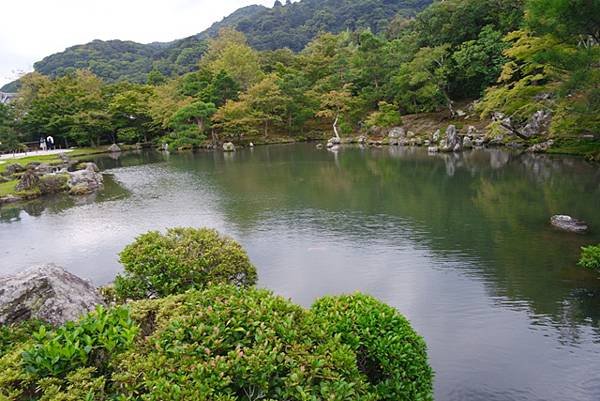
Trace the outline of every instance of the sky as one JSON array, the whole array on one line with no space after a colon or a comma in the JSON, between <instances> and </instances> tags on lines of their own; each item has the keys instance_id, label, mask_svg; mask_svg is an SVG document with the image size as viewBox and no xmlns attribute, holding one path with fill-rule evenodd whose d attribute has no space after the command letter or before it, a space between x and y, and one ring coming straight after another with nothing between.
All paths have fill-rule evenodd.
<instances>
[{"instance_id":1,"label":"sky","mask_svg":"<svg viewBox=\"0 0 600 401\"><path fill-rule=\"evenodd\" d=\"M21 73L33 71L33 63L51 54L62 51L66 48L78 44L86 43L96 39L106 40L117 39L147 43L157 41L169 41L193 35L202 31L239 8L252 4L273 5L275 0L77 0L0 0L0 86L17 78Z\"/></svg>"}]
</instances>

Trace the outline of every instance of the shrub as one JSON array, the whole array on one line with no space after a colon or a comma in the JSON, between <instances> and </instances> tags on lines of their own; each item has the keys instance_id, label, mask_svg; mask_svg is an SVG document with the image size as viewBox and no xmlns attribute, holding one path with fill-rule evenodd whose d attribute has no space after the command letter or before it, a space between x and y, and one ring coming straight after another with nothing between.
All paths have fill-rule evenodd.
<instances>
[{"instance_id":1,"label":"shrub","mask_svg":"<svg viewBox=\"0 0 600 401\"><path fill-rule=\"evenodd\" d=\"M132 345L138 330L135 324L129 315L129 311L125 308L121 307L109 310L98 306L95 312L86 316L77 322L68 322L54 331L48 331L45 326L41 326L37 332L33 333L35 344L23 353L23 364L26 371L37 377L61 377L72 371L85 367L93 367L101 371L106 370L113 355L123 351Z\"/></svg>"},{"instance_id":2,"label":"shrub","mask_svg":"<svg viewBox=\"0 0 600 401\"><path fill-rule=\"evenodd\" d=\"M160 299L131 302L128 309L102 310L52 332L38 332L21 356L18 349L0 359L0 399L17 400L159 400L164 401L193 399L223 401L244 400L330 400L334 401L431 400L431 371L428 366L423 342L397 312L372 298L360 295L322 299L309 311L265 290L227 285L217 285Z\"/></svg>"},{"instance_id":3,"label":"shrub","mask_svg":"<svg viewBox=\"0 0 600 401\"><path fill-rule=\"evenodd\" d=\"M201 292L194 291L169 299L136 304L145 310L145 315L154 319L154 330L141 347L122 361L121 373L112 377L122 391L122 396L153 400L209 399L216 400L253 400L262 399L285 400L371 400L367 384L357 367L355 355L349 347L340 343L339 338L327 336L324 330L310 324L309 312L265 290L247 289L231 286L212 286ZM149 303L155 302L156 308L148 307Z\"/></svg>"},{"instance_id":4,"label":"shrub","mask_svg":"<svg viewBox=\"0 0 600 401\"><path fill-rule=\"evenodd\" d=\"M242 286L247 286L255 284L257 276L255 267L251 264L247 255L241 246L231 238L220 235L217 231L209 229L175 228L167 230L166 235L153 231L138 237L133 244L126 247L120 254L120 260L125 268L125 274L117 276L115 283L115 293L122 299L141 299L149 297L161 297L184 292L189 289L205 287L209 283L224 283Z\"/></svg>"},{"instance_id":5,"label":"shrub","mask_svg":"<svg viewBox=\"0 0 600 401\"><path fill-rule=\"evenodd\" d=\"M411 327L409 322L394 309L369 296L357 294L350 296L328 297L320 298L310 310L327 331L329 336L340 336L343 343L349 345L356 354L359 368L366 376L373 388L378 400L432 400L432 371L427 362L426 345L424 341Z\"/></svg>"},{"instance_id":6,"label":"shrub","mask_svg":"<svg viewBox=\"0 0 600 401\"><path fill-rule=\"evenodd\" d=\"M582 247L581 250L582 250L580 259L578 263L581 266L585 268L595 270L600 269L600 244L598 245L591 245L586 247Z\"/></svg>"}]
</instances>

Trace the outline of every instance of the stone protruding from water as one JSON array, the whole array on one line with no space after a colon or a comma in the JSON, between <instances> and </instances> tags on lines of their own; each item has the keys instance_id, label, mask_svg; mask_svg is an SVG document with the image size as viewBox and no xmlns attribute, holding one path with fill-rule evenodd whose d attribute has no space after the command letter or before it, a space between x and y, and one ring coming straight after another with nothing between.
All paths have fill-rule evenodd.
<instances>
[{"instance_id":1,"label":"stone protruding from water","mask_svg":"<svg viewBox=\"0 0 600 401\"><path fill-rule=\"evenodd\" d=\"M8 276L0 277L0 324L9 324L21 322L30 319L38 319L56 326L61 325L68 321L76 320L85 314L95 309L96 305L104 305L104 301L92 284L66 271L62 268L54 264L48 264L33 267L23 272Z\"/></svg>"},{"instance_id":2,"label":"stone protruding from water","mask_svg":"<svg viewBox=\"0 0 600 401\"><path fill-rule=\"evenodd\" d=\"M108 149L108 151L112 153L116 153L121 152L121 151L120 147L116 144L112 144Z\"/></svg>"},{"instance_id":3,"label":"stone protruding from water","mask_svg":"<svg viewBox=\"0 0 600 401\"><path fill-rule=\"evenodd\" d=\"M226 152L233 152L236 150L235 145L231 142L227 142L223 143L223 151Z\"/></svg>"},{"instance_id":4,"label":"stone protruding from water","mask_svg":"<svg viewBox=\"0 0 600 401\"><path fill-rule=\"evenodd\" d=\"M572 232L577 233L584 233L588 231L588 225L583 221L579 220L567 215L556 215L551 217L551 224L555 227L564 231Z\"/></svg>"}]
</instances>

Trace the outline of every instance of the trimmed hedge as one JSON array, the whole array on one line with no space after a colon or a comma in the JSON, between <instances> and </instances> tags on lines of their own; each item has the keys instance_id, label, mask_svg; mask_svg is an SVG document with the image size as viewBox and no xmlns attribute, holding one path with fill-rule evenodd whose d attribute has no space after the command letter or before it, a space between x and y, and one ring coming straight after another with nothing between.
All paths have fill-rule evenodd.
<instances>
[{"instance_id":1,"label":"trimmed hedge","mask_svg":"<svg viewBox=\"0 0 600 401\"><path fill-rule=\"evenodd\" d=\"M251 263L246 253L240 245L229 237L221 235L214 229L172 228L164 235L156 231L152 231L140 236L120 253L120 261L124 266L126 272L115 279L115 294L121 299L142 299L152 297L161 297L185 292L190 289L204 288L208 284L228 284L247 286L255 284L257 277L256 269Z\"/></svg>"},{"instance_id":2,"label":"trimmed hedge","mask_svg":"<svg viewBox=\"0 0 600 401\"><path fill-rule=\"evenodd\" d=\"M585 247L581 247L581 256L579 262L578 261L579 266L592 270L600 270L600 244L598 245L592 245Z\"/></svg>"},{"instance_id":3,"label":"trimmed hedge","mask_svg":"<svg viewBox=\"0 0 600 401\"><path fill-rule=\"evenodd\" d=\"M243 400L356 400L363 401L386 400L432 400L431 370L428 365L423 340L415 334L406 320L394 310L370 297L359 295L322 298L308 311L268 291L227 285L218 285L156 300L143 300L128 304L126 319L121 308L120 317L106 327L119 326L132 319L134 325L124 325L137 334L135 340L119 342L99 365L90 358L54 373L36 366L37 357L23 356L23 350L45 350L60 338L91 338L79 344L98 344L98 349L106 349L101 339L106 337L106 328L95 330L83 329L96 317L98 312L54 332L33 339L5 354L0 360L0 399L17 400L157 400L210 400L220 401Z\"/></svg>"}]
</instances>

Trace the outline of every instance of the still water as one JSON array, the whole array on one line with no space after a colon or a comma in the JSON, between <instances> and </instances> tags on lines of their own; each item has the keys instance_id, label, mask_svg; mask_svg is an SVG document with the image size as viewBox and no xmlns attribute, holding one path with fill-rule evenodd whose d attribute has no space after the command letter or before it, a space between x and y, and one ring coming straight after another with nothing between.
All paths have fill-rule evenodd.
<instances>
[{"instance_id":1,"label":"still water","mask_svg":"<svg viewBox=\"0 0 600 401\"><path fill-rule=\"evenodd\" d=\"M119 158L100 157L95 161L107 172L105 190L93 197L76 200L63 197L0 208L0 273L16 272L36 263L55 262L99 285L110 282L120 270L117 253L139 233L174 226L211 226L234 237L243 244L259 271L260 285L306 306L322 295L362 291L373 295L403 312L428 342L430 361L436 373L436 400L515 401L521 400L600 401L600 275L587 272L576 266L580 246L600 242L600 167L574 158L513 154L498 150L474 151L462 154L429 156L421 149L395 147L376 149L344 148L335 154L306 144L262 147L233 154L209 153L166 155L155 153L124 154ZM593 231L585 236L555 231L548 223L551 214L567 213L590 222Z\"/></svg>"}]
</instances>

